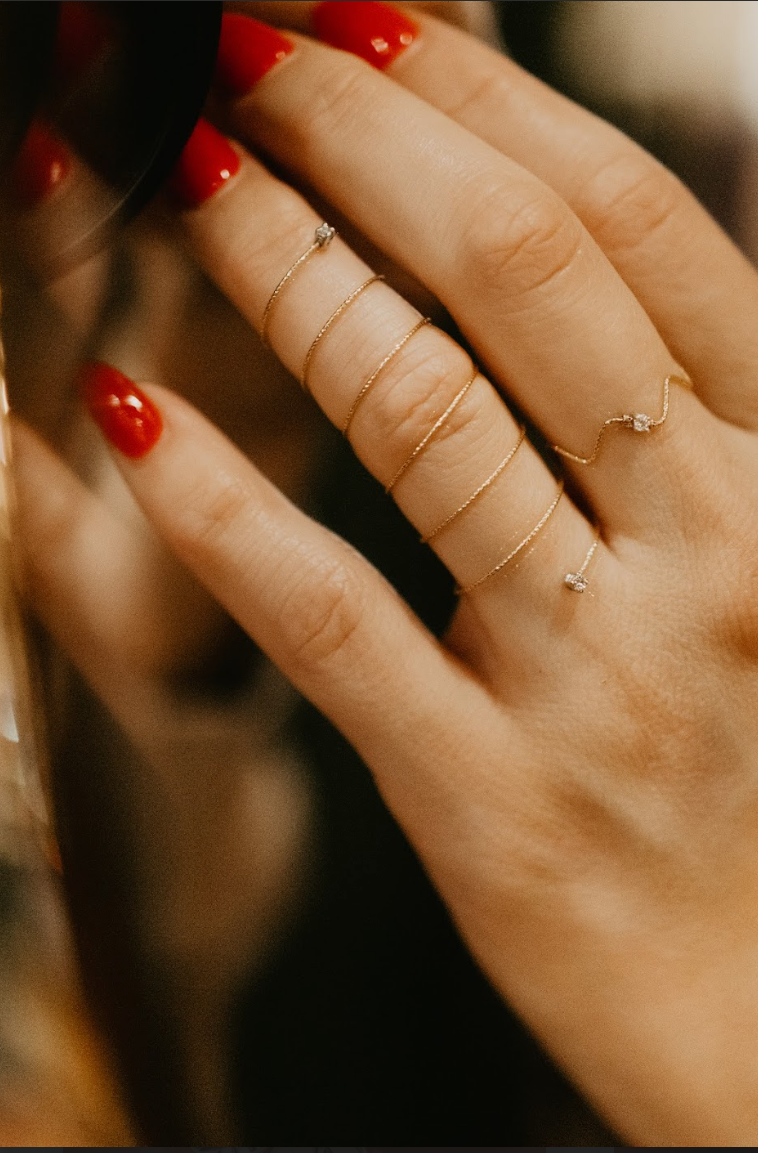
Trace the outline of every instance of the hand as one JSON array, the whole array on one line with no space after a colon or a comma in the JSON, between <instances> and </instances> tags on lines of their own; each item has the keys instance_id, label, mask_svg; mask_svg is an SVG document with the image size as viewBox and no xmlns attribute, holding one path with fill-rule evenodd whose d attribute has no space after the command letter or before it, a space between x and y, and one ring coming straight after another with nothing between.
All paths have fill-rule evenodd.
<instances>
[{"instance_id":1,"label":"hand","mask_svg":"<svg viewBox=\"0 0 758 1153\"><path fill-rule=\"evenodd\" d=\"M464 592L444 646L430 636L367 562L299 511L184 400L154 385L142 391L102 369L88 374L91 409L118 448L122 474L155 527L185 564L361 752L485 972L614 1127L637 1144L751 1144L758 1128L754 1081L758 1011L754 987L758 741L756 538L750 515L757 486L756 275L675 179L613 130L547 91L494 53L424 16L403 28L374 5L363 43L388 41L388 79L349 56L296 35L283 42L254 27L247 69L228 70L248 40L239 24L220 59L235 93L225 111L235 136L286 166L438 296L490 374L474 374L464 349L431 325L423 326L373 375L419 320L415 311L387 284L372 283L331 325L309 360L308 388L331 421L347 430L357 453L443 560ZM188 204L183 220L198 260L251 324L259 328L271 293L312 241L321 217L239 144L233 149L204 127L185 152L179 182ZM336 238L302 265L274 302L267 335L284 364L298 376L321 327L372 271ZM591 464L565 458L569 493L561 501L553 474L518 430L506 394L548 438ZM590 553L597 527L601 534L580 595L563 582ZM605 423L621 414L641 414L636 426ZM275 6L298 20L312 6Z\"/></svg>"}]
</instances>

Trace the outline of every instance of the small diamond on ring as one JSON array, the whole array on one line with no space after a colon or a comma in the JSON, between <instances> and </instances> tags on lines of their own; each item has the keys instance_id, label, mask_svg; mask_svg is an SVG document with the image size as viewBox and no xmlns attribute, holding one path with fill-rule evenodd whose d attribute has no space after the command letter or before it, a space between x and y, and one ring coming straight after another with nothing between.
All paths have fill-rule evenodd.
<instances>
[{"instance_id":1,"label":"small diamond on ring","mask_svg":"<svg viewBox=\"0 0 758 1153\"><path fill-rule=\"evenodd\" d=\"M564 584L570 589L578 593L583 593L588 586L588 580L582 573L574 573L568 572L564 578Z\"/></svg>"},{"instance_id":2,"label":"small diamond on ring","mask_svg":"<svg viewBox=\"0 0 758 1153\"><path fill-rule=\"evenodd\" d=\"M648 415L644 413L637 413L632 416L631 425L635 432L646 433L650 431L653 425L653 419Z\"/></svg>"},{"instance_id":3,"label":"small diamond on ring","mask_svg":"<svg viewBox=\"0 0 758 1153\"><path fill-rule=\"evenodd\" d=\"M324 222L315 230L315 242L322 248L327 246L336 234L336 229Z\"/></svg>"}]
</instances>

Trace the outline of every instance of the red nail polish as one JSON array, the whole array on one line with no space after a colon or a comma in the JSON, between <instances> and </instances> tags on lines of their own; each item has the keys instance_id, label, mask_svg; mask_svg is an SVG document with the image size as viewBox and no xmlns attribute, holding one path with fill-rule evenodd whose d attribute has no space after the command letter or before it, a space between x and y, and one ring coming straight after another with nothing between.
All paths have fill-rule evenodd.
<instances>
[{"instance_id":1,"label":"red nail polish","mask_svg":"<svg viewBox=\"0 0 758 1153\"><path fill-rule=\"evenodd\" d=\"M404 13L376 0L325 0L315 8L312 18L313 28L318 38L332 46L355 54L379 69L384 69L396 59L414 40L418 32L418 26Z\"/></svg>"},{"instance_id":2,"label":"red nail polish","mask_svg":"<svg viewBox=\"0 0 758 1153\"><path fill-rule=\"evenodd\" d=\"M204 119L200 118L176 165L169 182L169 188L185 208L198 207L220 189L240 169L239 157L225 137Z\"/></svg>"},{"instance_id":3,"label":"red nail polish","mask_svg":"<svg viewBox=\"0 0 758 1153\"><path fill-rule=\"evenodd\" d=\"M16 197L24 206L31 207L40 202L64 181L71 168L70 154L63 144L42 123L34 122L29 129L11 171L11 186Z\"/></svg>"},{"instance_id":4,"label":"red nail polish","mask_svg":"<svg viewBox=\"0 0 758 1153\"><path fill-rule=\"evenodd\" d=\"M81 391L90 413L108 441L127 457L134 459L142 458L155 445L161 434L163 426L159 411L146 395L126 376L114 368L101 362L91 362L83 367L79 379Z\"/></svg>"},{"instance_id":5,"label":"red nail polish","mask_svg":"<svg viewBox=\"0 0 758 1153\"><path fill-rule=\"evenodd\" d=\"M294 50L294 44L277 30L264 23L247 16L230 13L223 16L216 65L215 77L218 85L231 95L240 96L246 93L272 68Z\"/></svg>"}]
</instances>

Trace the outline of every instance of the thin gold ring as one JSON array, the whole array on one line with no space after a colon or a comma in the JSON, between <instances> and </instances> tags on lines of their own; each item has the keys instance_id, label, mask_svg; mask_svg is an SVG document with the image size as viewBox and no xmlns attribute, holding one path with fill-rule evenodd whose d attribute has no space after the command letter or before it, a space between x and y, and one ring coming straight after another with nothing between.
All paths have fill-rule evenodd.
<instances>
[{"instance_id":1,"label":"thin gold ring","mask_svg":"<svg viewBox=\"0 0 758 1153\"><path fill-rule=\"evenodd\" d=\"M564 482L560 481L557 492L550 505L537 523L523 539L501 560L484 575L474 582L466 586L460 586L455 590L458 595L467 594L480 586L507 566L534 540L547 524L558 506L564 491Z\"/></svg>"},{"instance_id":2,"label":"thin gold ring","mask_svg":"<svg viewBox=\"0 0 758 1153\"><path fill-rule=\"evenodd\" d=\"M421 538L421 543L428 543L449 526L452 522L475 502L498 478L505 470L512 461L525 439L526 433L525 426L521 425L519 432L519 436L516 443L482 484L469 496L467 500L441 522L430 532Z\"/></svg>"},{"instance_id":3,"label":"thin gold ring","mask_svg":"<svg viewBox=\"0 0 758 1153\"><path fill-rule=\"evenodd\" d=\"M347 415L342 429L343 435L347 436L354 417L359 406L380 374L417 332L423 327L432 322L428 316L419 320L407 334L394 346L364 383L352 403Z\"/></svg>"},{"instance_id":4,"label":"thin gold ring","mask_svg":"<svg viewBox=\"0 0 758 1153\"><path fill-rule=\"evenodd\" d=\"M675 383L687 389L692 389L692 382L686 377L670 373L664 380L661 416L656 419L643 412L624 414L610 418L604 422L599 431L591 455L586 457L574 453L556 444L552 446L554 451L563 457L581 465L592 465L597 459L606 431L614 425L630 429L639 434L649 433L663 425L667 418L669 410L670 386Z\"/></svg>"},{"instance_id":5,"label":"thin gold ring","mask_svg":"<svg viewBox=\"0 0 758 1153\"><path fill-rule=\"evenodd\" d=\"M264 345L268 347L268 329L271 313L282 291L302 267L315 253L326 249L334 238L337 230L323 221L315 230L313 243L290 267L280 280L269 297L262 315L260 325L260 337Z\"/></svg>"},{"instance_id":6,"label":"thin gold ring","mask_svg":"<svg viewBox=\"0 0 758 1153\"><path fill-rule=\"evenodd\" d=\"M412 464L425 449L439 430L447 421L464 398L476 380L480 371L475 367L473 374L456 395L447 408L413 450L386 487L385 492L390 494L398 482Z\"/></svg>"},{"instance_id":7,"label":"thin gold ring","mask_svg":"<svg viewBox=\"0 0 758 1153\"><path fill-rule=\"evenodd\" d=\"M573 591L581 594L587 589L589 582L586 572L599 546L600 540L600 531L596 528L592 543L579 569L574 572L570 572L566 573L563 580L564 586Z\"/></svg>"},{"instance_id":8,"label":"thin gold ring","mask_svg":"<svg viewBox=\"0 0 758 1153\"><path fill-rule=\"evenodd\" d=\"M311 393L307 378L311 361L314 354L320 343L336 321L363 293L367 289L373 284L384 279L383 275L373 275L351 292L334 311L323 325L312 342L306 354L301 373L301 385L306 393Z\"/></svg>"}]
</instances>

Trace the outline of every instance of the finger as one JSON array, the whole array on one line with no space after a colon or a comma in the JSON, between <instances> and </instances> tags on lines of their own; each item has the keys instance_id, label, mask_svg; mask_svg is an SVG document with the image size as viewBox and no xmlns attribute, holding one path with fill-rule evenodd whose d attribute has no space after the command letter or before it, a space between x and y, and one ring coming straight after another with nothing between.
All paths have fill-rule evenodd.
<instances>
[{"instance_id":1,"label":"finger","mask_svg":"<svg viewBox=\"0 0 758 1153\"><path fill-rule=\"evenodd\" d=\"M218 630L220 612L208 603L207 597L143 530L117 519L103 501L90 491L29 427L16 420L13 427L14 468L16 480L18 538L27 594L33 609L92 684L100 686L112 679L115 666L148 676L168 674L195 663ZM193 619L193 631L186 628L188 614Z\"/></svg>"},{"instance_id":2,"label":"finger","mask_svg":"<svg viewBox=\"0 0 758 1153\"><path fill-rule=\"evenodd\" d=\"M31 125L11 170L7 196L3 205L6 255L43 279L71 270L73 261L80 262L89 236L96 232L102 241L102 223L114 215L114 193L69 146L42 121L38 120Z\"/></svg>"},{"instance_id":3,"label":"finger","mask_svg":"<svg viewBox=\"0 0 758 1153\"><path fill-rule=\"evenodd\" d=\"M175 395L154 385L144 392L105 366L94 366L86 376L91 410L119 450L117 461L133 493L160 536L302 692L336 724L372 767L381 771L384 787L407 795L436 775L434 747L447 738L450 715L474 717L494 708L487 694L443 651L382 578L358 553L298 510L202 416Z\"/></svg>"},{"instance_id":4,"label":"finger","mask_svg":"<svg viewBox=\"0 0 758 1153\"><path fill-rule=\"evenodd\" d=\"M663 381L678 368L643 309L565 203L541 181L434 109L356 59L297 38L297 48L232 105L231 116L241 134L258 142L317 187L392 257L405 265L441 298L488 367L553 442L583 458L592 454L599 428L612 416L637 412L659 419L664 415ZM604 523L632 534L661 530L655 516L661 510L667 525L690 514L692 490L682 491L678 475L696 476L695 462L717 447L715 424L688 394L676 388L671 417L641 453L630 435L607 437L600 466L576 473Z\"/></svg>"},{"instance_id":5,"label":"finger","mask_svg":"<svg viewBox=\"0 0 758 1153\"><path fill-rule=\"evenodd\" d=\"M548 183L574 211L645 308L675 358L688 369L696 383L698 395L719 415L744 427L758 428L758 391L755 384L755 365L758 360L758 331L753 319L758 311L758 281L754 269L687 188L649 154L609 124L555 92L489 46L432 17L413 10L418 32L411 49L399 53L387 66L387 74ZM315 8L322 18L315 29L333 41L337 30L328 10L337 6L302 3L251 3L238 6L279 24L309 31Z\"/></svg>"},{"instance_id":6,"label":"finger","mask_svg":"<svg viewBox=\"0 0 758 1153\"><path fill-rule=\"evenodd\" d=\"M256 161L239 153L234 160L242 165L223 193L184 213L185 224L204 267L257 329L265 335L286 366L302 381L337 427L345 432L362 461L387 488L419 532L427 538L464 589L493 568L525 537L556 498L556 481L526 440L500 397L457 344L423 318L391 288L372 279L372 271L337 237L319 249L314 240L320 220L307 203ZM592 530L567 498L549 529L555 556L541 550L519 568L520 581L509 581L508 597L524 596L543 609L564 598L561 567L575 568L587 550ZM209 141L216 139L221 164L228 164L229 145L208 126L202 126L183 154L183 178L208 165Z\"/></svg>"}]
</instances>

